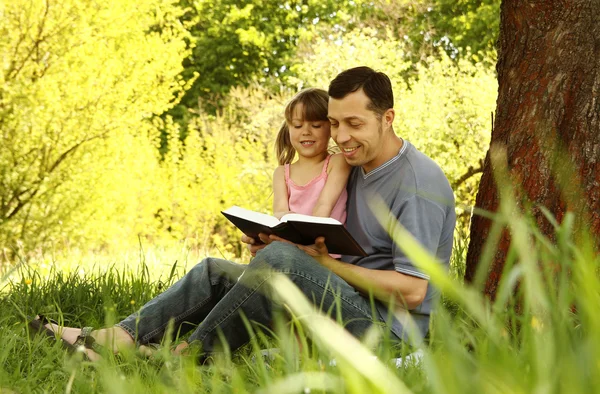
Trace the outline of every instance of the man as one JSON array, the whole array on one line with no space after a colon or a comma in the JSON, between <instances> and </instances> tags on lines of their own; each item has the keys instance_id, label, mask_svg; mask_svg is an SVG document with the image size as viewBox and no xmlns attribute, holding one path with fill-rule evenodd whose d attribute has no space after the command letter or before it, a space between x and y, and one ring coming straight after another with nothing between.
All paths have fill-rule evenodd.
<instances>
[{"instance_id":1,"label":"man","mask_svg":"<svg viewBox=\"0 0 600 394\"><path fill-rule=\"evenodd\" d=\"M408 335L405 323L387 312L398 305L410 313L422 338L428 332L430 312L438 294L428 282L428 276L417 269L392 240L387 230L397 221L446 266L450 259L455 221L453 193L444 174L434 162L395 134L392 125L395 116L391 83L386 75L363 66L343 71L329 85L329 114L332 136L353 169L348 182L347 228L367 253L366 257L343 256L341 261L330 257L321 237L310 247L294 245L272 236L261 235L262 244L248 237L242 239L255 257L247 266L212 258L205 259L169 289L145 305L138 314L133 314L112 328L98 330L63 328L62 339L66 344L84 344L91 359L98 356L93 350L97 344L111 345L111 350L118 351L122 346L143 345L161 342L171 320L180 334L195 328L185 322L199 324L187 341L179 345L175 352L183 350L191 343L199 343L206 354L220 346L220 334L234 350L250 340L242 315L251 321L267 326L271 323L275 305L269 296L269 279L276 271L289 277L310 300L317 300L323 310L333 310L334 316L339 312L344 320L346 329L356 336L362 335L371 325L391 323L391 332L399 339L406 340ZM388 223L379 224L368 204L375 198L382 198L392 214ZM370 295L375 299L376 311L372 311Z\"/></svg>"}]
</instances>

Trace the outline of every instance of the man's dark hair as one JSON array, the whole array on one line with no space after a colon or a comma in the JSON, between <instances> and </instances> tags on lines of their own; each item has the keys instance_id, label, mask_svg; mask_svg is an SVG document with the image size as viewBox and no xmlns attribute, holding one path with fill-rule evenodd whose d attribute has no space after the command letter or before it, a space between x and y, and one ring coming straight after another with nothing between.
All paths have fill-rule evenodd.
<instances>
[{"instance_id":1,"label":"man's dark hair","mask_svg":"<svg viewBox=\"0 0 600 394\"><path fill-rule=\"evenodd\" d=\"M328 90L329 96L335 99L341 99L349 94L357 91L362 88L366 95L371 101L367 107L370 110L376 113L379 118L389 109L393 107L394 100L391 82L388 76L382 72L378 72L366 66L362 66L349 69L342 72L333 79L330 84Z\"/></svg>"}]
</instances>

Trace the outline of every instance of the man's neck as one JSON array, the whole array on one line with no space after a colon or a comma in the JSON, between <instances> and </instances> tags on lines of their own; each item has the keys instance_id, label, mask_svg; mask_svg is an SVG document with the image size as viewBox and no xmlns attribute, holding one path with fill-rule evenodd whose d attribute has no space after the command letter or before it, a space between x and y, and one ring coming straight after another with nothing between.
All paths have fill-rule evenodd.
<instances>
[{"instance_id":1,"label":"man's neck","mask_svg":"<svg viewBox=\"0 0 600 394\"><path fill-rule=\"evenodd\" d=\"M383 142L382 149L381 153L377 156L376 160L369 165L368 168L362 167L364 172L364 173L368 173L382 165L393 158L398 154L404 143L403 139L397 136L393 131L389 131L389 136Z\"/></svg>"}]
</instances>

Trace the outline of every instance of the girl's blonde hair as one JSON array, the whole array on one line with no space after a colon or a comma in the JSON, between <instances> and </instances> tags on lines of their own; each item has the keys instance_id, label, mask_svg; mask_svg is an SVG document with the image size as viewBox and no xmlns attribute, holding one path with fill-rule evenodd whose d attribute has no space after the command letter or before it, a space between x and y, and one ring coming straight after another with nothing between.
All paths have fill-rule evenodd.
<instances>
[{"instance_id":1,"label":"girl's blonde hair","mask_svg":"<svg viewBox=\"0 0 600 394\"><path fill-rule=\"evenodd\" d=\"M290 140L288 124L292 119L294 108L299 104L303 104L303 112L302 117L304 121L312 122L315 121L328 121L327 112L328 114L328 94L325 90L316 88L309 88L303 90L294 96L287 104L285 110L285 120L279 130L276 139L275 145L277 158L280 165L291 163L295 156L295 150L292 145Z\"/></svg>"}]
</instances>

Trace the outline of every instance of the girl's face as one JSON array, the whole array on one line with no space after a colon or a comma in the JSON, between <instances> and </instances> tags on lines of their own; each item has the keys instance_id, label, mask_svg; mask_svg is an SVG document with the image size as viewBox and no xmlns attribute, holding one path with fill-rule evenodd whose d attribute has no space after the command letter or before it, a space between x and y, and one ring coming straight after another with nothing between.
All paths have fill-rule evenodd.
<instances>
[{"instance_id":1,"label":"girl's face","mask_svg":"<svg viewBox=\"0 0 600 394\"><path fill-rule=\"evenodd\" d=\"M330 137L330 121L308 121L304 120L304 107L302 103L298 103L292 111L292 118L288 125L291 143L299 156L309 158L321 155L326 154Z\"/></svg>"}]
</instances>

